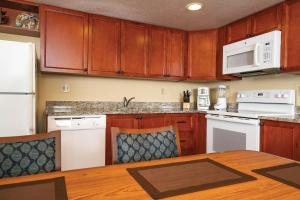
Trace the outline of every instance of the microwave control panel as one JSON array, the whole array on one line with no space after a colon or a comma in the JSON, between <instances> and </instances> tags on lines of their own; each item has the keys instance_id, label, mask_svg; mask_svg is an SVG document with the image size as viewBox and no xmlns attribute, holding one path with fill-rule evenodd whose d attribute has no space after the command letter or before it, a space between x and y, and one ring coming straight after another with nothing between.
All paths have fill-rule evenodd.
<instances>
[{"instance_id":1,"label":"microwave control panel","mask_svg":"<svg viewBox=\"0 0 300 200\"><path fill-rule=\"evenodd\" d=\"M272 61L272 42L265 42L263 45L263 63L271 63Z\"/></svg>"}]
</instances>

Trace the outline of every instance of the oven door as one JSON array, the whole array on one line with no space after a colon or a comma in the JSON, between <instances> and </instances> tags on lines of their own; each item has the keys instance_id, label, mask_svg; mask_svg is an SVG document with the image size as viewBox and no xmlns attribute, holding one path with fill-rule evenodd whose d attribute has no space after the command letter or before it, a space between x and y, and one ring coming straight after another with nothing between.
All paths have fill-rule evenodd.
<instances>
[{"instance_id":1,"label":"oven door","mask_svg":"<svg viewBox=\"0 0 300 200\"><path fill-rule=\"evenodd\" d=\"M250 119L246 118L232 117L213 115L206 115L207 121L207 153L220 152L235 150L250 150L259 151L260 141L260 128L258 119Z\"/></svg>"}]
</instances>

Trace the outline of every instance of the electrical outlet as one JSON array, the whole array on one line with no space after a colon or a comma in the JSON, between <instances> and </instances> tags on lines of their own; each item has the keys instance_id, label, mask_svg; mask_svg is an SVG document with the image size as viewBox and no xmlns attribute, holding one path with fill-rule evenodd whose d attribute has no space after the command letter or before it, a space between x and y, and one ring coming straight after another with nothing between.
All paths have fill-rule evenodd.
<instances>
[{"instance_id":1,"label":"electrical outlet","mask_svg":"<svg viewBox=\"0 0 300 200\"><path fill-rule=\"evenodd\" d=\"M65 93L69 93L70 91L70 85L68 84L64 84L62 87L63 92Z\"/></svg>"},{"instance_id":2,"label":"electrical outlet","mask_svg":"<svg viewBox=\"0 0 300 200\"><path fill-rule=\"evenodd\" d=\"M165 89L163 88L161 88L161 95L164 95L165 93Z\"/></svg>"}]
</instances>

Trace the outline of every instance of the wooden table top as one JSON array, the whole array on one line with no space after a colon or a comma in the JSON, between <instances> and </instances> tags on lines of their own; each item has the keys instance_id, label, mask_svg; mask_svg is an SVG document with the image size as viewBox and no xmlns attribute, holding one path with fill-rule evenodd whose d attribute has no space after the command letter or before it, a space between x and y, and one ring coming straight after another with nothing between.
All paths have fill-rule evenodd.
<instances>
[{"instance_id":1,"label":"wooden table top","mask_svg":"<svg viewBox=\"0 0 300 200\"><path fill-rule=\"evenodd\" d=\"M294 161L282 158L265 153L249 151L237 151L233 152L187 156L176 158L130 164L126 164L72 171L64 172L58 172L21 177L0 179L0 185L52 178L61 176L65 176L67 190L68 196L70 200L93 200L114 199L112 200L125 199L135 200L152 199L128 173L126 169L128 168L161 164L209 158L235 169L257 178L258 180L201 191L172 197L167 199L185 199L196 200L207 199L212 200L216 199L221 200L228 199L232 200L236 199L241 200L245 199L266 200L286 200L300 199L300 190L257 174L251 171L251 170L289 163Z\"/></svg>"}]
</instances>

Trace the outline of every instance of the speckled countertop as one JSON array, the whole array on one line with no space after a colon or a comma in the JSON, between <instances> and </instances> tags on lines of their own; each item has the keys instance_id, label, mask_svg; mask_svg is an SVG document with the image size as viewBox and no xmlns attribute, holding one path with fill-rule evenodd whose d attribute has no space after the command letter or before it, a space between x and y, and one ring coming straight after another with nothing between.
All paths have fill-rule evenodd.
<instances>
[{"instance_id":1,"label":"speckled countertop","mask_svg":"<svg viewBox=\"0 0 300 200\"><path fill-rule=\"evenodd\" d=\"M194 104L191 104L191 109L188 111L183 111L181 103L176 103L172 102L168 103L154 102L131 102L128 108L124 108L122 102L110 102L76 101L48 101L46 104L46 111L45 111L48 116L74 116L87 115L110 114L144 114L167 113L207 113L204 111L199 111L196 109Z\"/></svg>"},{"instance_id":2,"label":"speckled countertop","mask_svg":"<svg viewBox=\"0 0 300 200\"><path fill-rule=\"evenodd\" d=\"M265 120L279 121L284 122L299 123L300 123L300 114L296 114L294 115L285 115L273 117L260 117L260 119Z\"/></svg>"}]
</instances>

